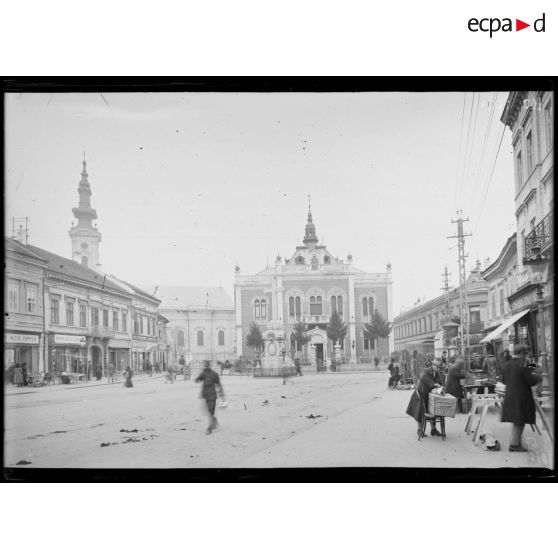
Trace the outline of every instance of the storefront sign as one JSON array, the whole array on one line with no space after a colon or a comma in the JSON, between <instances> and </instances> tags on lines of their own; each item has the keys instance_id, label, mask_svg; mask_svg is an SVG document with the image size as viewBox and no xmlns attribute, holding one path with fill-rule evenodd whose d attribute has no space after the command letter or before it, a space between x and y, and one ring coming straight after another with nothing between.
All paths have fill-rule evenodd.
<instances>
[{"instance_id":1,"label":"storefront sign","mask_svg":"<svg viewBox=\"0 0 558 558\"><path fill-rule=\"evenodd\" d=\"M54 337L54 344L71 345L82 345L82 346L86 345L86 337L84 336L65 335L55 334Z\"/></svg>"},{"instance_id":2,"label":"storefront sign","mask_svg":"<svg viewBox=\"0 0 558 558\"><path fill-rule=\"evenodd\" d=\"M9 333L5 333L5 344L39 344L39 335L32 335Z\"/></svg>"}]
</instances>

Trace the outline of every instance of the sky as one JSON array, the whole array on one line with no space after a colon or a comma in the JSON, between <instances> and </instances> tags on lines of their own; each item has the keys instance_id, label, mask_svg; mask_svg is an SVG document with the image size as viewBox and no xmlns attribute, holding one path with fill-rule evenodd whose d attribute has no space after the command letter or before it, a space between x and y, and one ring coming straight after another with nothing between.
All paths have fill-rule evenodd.
<instances>
[{"instance_id":1,"label":"sky","mask_svg":"<svg viewBox=\"0 0 558 558\"><path fill-rule=\"evenodd\" d=\"M458 284L457 241L446 237L456 234L456 210L461 209L466 222L467 269L488 257L494 260L515 228L511 134L500 121L508 92L452 92L424 93L388 92L382 93L136 93L6 94L5 99L5 189L6 235L11 236L11 218L29 217L29 243L71 258L70 228L74 217L70 209L78 204L78 188L84 150L92 193L91 204L98 212L97 228L102 234L100 257L103 269L135 284L222 286L232 297L235 265L239 265L243 274L253 274L274 263L276 256L290 257L303 237L310 197L317 235L340 260L352 253L354 266L369 273L384 272L388 262L392 264L394 316L418 300L440 296L444 266L448 267L454 287Z\"/></svg>"}]
</instances>

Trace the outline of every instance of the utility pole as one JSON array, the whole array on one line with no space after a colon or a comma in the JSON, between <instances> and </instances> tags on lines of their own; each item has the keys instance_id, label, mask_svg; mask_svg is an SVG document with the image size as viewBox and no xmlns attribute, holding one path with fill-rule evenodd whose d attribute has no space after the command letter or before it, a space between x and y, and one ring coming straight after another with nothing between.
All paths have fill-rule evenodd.
<instances>
[{"instance_id":1,"label":"utility pole","mask_svg":"<svg viewBox=\"0 0 558 558\"><path fill-rule=\"evenodd\" d=\"M461 355L465 360L467 373L470 369L469 354L469 322L466 285L466 259L469 255L465 253L465 237L472 234L463 232L463 223L469 221L469 219L463 219L462 215L462 211L457 211L458 219L450 221L457 224L457 235L450 236L446 238L457 238L458 242L459 285L460 326L461 334Z\"/></svg>"},{"instance_id":2,"label":"utility pole","mask_svg":"<svg viewBox=\"0 0 558 558\"><path fill-rule=\"evenodd\" d=\"M450 288L449 283L450 273L448 273L448 269L446 265L443 274L441 275L443 279L443 285L440 290L444 291L444 315L447 320L450 316L450 301L449 294Z\"/></svg>"}]
</instances>

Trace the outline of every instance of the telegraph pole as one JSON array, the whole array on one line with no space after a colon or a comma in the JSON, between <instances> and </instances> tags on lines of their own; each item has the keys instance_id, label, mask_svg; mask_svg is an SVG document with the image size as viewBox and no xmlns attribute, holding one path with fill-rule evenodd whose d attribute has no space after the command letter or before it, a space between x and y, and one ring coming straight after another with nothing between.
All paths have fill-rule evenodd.
<instances>
[{"instance_id":1,"label":"telegraph pole","mask_svg":"<svg viewBox=\"0 0 558 558\"><path fill-rule=\"evenodd\" d=\"M449 282L450 273L448 273L448 269L446 265L443 274L441 275L443 280L443 285L440 290L444 291L444 303L445 301L444 310L444 314L446 319L450 317L450 307L449 309L450 304L449 293L450 289Z\"/></svg>"},{"instance_id":2,"label":"telegraph pole","mask_svg":"<svg viewBox=\"0 0 558 558\"><path fill-rule=\"evenodd\" d=\"M458 219L450 221L457 224L457 235L450 236L447 238L457 238L458 242L459 285L460 326L461 334L461 356L465 359L466 367L466 371L470 371L469 354L469 321L467 301L466 280L466 259L469 255L465 253L465 237L472 234L463 232L463 223L469 221L469 219L463 219L462 215L462 211L457 211Z\"/></svg>"}]
</instances>

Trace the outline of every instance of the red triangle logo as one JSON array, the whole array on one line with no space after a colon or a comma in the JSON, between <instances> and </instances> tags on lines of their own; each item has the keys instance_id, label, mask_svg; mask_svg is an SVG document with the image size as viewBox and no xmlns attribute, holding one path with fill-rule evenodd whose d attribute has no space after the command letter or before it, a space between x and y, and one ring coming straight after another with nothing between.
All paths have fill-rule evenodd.
<instances>
[{"instance_id":1,"label":"red triangle logo","mask_svg":"<svg viewBox=\"0 0 558 558\"><path fill-rule=\"evenodd\" d=\"M519 31L526 28L530 26L530 24L524 22L518 19L516 19L516 31Z\"/></svg>"}]
</instances>

